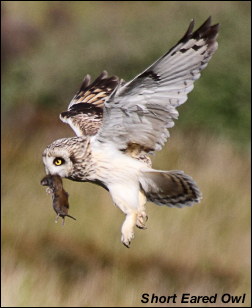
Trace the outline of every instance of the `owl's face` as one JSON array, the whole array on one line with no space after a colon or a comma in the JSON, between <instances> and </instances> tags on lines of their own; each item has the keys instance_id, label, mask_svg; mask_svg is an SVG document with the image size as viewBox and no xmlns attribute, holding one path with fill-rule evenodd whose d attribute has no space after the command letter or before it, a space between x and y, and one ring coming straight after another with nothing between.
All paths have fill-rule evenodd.
<instances>
[{"instance_id":1,"label":"owl's face","mask_svg":"<svg viewBox=\"0 0 252 308\"><path fill-rule=\"evenodd\" d=\"M76 138L65 138L54 141L51 145L47 146L42 155L45 168L46 174L57 175L61 177L71 177L73 172L74 168L76 149L79 143L74 140Z\"/></svg>"},{"instance_id":2,"label":"owl's face","mask_svg":"<svg viewBox=\"0 0 252 308\"><path fill-rule=\"evenodd\" d=\"M46 174L57 175L61 177L69 177L73 168L73 163L70 158L69 152L66 150L58 149L50 150L47 147L43 153L43 161L45 168Z\"/></svg>"}]
</instances>

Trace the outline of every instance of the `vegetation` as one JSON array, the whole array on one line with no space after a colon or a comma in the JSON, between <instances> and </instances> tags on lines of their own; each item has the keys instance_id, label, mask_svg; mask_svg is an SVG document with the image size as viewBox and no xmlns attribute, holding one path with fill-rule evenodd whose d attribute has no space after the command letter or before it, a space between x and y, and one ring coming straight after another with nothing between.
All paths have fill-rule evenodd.
<instances>
[{"instance_id":1,"label":"vegetation","mask_svg":"<svg viewBox=\"0 0 252 308\"><path fill-rule=\"evenodd\" d=\"M140 301L143 293L166 295L189 293L193 295L210 295L229 293L236 296L246 293L246 302L240 305L229 303L229 306L248 306L250 302L250 176L249 172L250 80L249 32L250 18L250 5L249 1L225 2L162 2L127 1L87 2L37 2L3 1L2 38L3 42L2 95L2 257L2 307L30 307L133 306L147 306ZM221 22L219 49L190 96L188 103L179 108L180 117L164 150L154 156L154 167L165 170L180 169L193 176L204 194L201 203L190 208L174 209L148 204L148 230L136 230L136 236L129 250L120 243L120 228L124 217L113 204L109 194L98 186L64 180L64 188L69 192L70 212L78 221L66 219L65 226L54 223L55 214L51 206L51 198L39 183L44 174L41 154L46 145L56 139L73 135L72 130L58 120L58 114L64 110L85 74L90 73L94 77L104 69L127 80L138 73L175 43L183 33L191 18L195 17L196 27L211 14L214 22ZM199 306L226 306L218 300L216 304L199 304Z\"/></svg>"}]
</instances>

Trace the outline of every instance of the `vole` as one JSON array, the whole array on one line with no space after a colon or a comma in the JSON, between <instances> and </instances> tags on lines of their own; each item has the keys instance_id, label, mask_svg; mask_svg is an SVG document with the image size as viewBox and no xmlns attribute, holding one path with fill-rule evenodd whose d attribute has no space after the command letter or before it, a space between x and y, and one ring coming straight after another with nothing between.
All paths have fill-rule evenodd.
<instances>
[{"instance_id":1,"label":"vole","mask_svg":"<svg viewBox=\"0 0 252 308\"><path fill-rule=\"evenodd\" d=\"M58 175L46 175L41 181L41 185L46 186L48 186L47 191L48 193L52 195L53 205L53 207L57 215L55 222L57 223L59 217L62 217L63 221L62 225L63 223L64 225L65 218L66 216L75 220L77 219L73 217L68 214L69 207L69 203L68 200L69 194L65 191L63 187L62 178Z\"/></svg>"}]
</instances>

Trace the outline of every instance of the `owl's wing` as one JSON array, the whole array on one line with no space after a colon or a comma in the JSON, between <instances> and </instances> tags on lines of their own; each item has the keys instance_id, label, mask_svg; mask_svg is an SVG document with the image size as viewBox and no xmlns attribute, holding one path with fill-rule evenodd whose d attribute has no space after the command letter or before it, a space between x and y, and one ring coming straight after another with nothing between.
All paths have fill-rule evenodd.
<instances>
[{"instance_id":1,"label":"owl's wing","mask_svg":"<svg viewBox=\"0 0 252 308\"><path fill-rule=\"evenodd\" d=\"M71 101L66 112L62 112L60 115L60 119L71 126L77 136L86 135L95 135L99 129L102 123L103 111L103 106L105 101L114 89L119 83L119 78L116 76L108 77L107 71L103 71L100 76L91 83L91 78L88 74L84 79L81 85L80 89L75 95Z\"/></svg>"},{"instance_id":2,"label":"owl's wing","mask_svg":"<svg viewBox=\"0 0 252 308\"><path fill-rule=\"evenodd\" d=\"M178 115L176 108L182 104L187 100L187 95L193 88L194 81L200 77L200 73L207 65L211 57L216 50L218 45L216 41L219 25L212 25L210 16L203 25L193 33L194 21L191 22L187 31L180 41L163 56L143 72L131 81L123 85L118 85L104 105L103 123L96 137L99 142L111 142L115 144L118 149L123 150L128 149L132 144L140 147L145 153L150 153L161 149L169 136L168 128L171 128L174 124L174 119L177 119Z\"/></svg>"}]
</instances>

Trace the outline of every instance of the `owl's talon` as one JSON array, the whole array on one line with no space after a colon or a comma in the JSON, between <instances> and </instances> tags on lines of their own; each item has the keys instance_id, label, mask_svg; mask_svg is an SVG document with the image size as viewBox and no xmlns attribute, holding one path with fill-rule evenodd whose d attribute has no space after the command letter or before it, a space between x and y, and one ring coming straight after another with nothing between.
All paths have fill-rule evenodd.
<instances>
[{"instance_id":1,"label":"owl's talon","mask_svg":"<svg viewBox=\"0 0 252 308\"><path fill-rule=\"evenodd\" d=\"M123 239L123 236L121 240L121 241L124 246L128 248L130 248L131 240L127 240Z\"/></svg>"},{"instance_id":2,"label":"owl's talon","mask_svg":"<svg viewBox=\"0 0 252 308\"><path fill-rule=\"evenodd\" d=\"M123 244L126 248L130 248L130 242L129 244L123 243Z\"/></svg>"},{"instance_id":3,"label":"owl's talon","mask_svg":"<svg viewBox=\"0 0 252 308\"><path fill-rule=\"evenodd\" d=\"M146 230L148 228L146 226L137 224L136 223L136 227L142 230Z\"/></svg>"},{"instance_id":4,"label":"owl's talon","mask_svg":"<svg viewBox=\"0 0 252 308\"><path fill-rule=\"evenodd\" d=\"M130 246L131 242L134 237L134 233L132 229L132 232L130 229L129 232L125 232L122 234L121 241L123 244L124 245L128 248L130 248Z\"/></svg>"},{"instance_id":5,"label":"owl's talon","mask_svg":"<svg viewBox=\"0 0 252 308\"><path fill-rule=\"evenodd\" d=\"M121 233L122 231L121 242L128 248L129 248L131 242L134 237L134 227L136 223L137 216L137 212L133 212L126 215L126 218L122 226Z\"/></svg>"},{"instance_id":6,"label":"owl's talon","mask_svg":"<svg viewBox=\"0 0 252 308\"><path fill-rule=\"evenodd\" d=\"M147 223L148 218L147 214L144 212L140 212L142 213L139 213L137 217L136 226L140 229L144 230L148 228L145 225L146 221Z\"/></svg>"}]
</instances>

